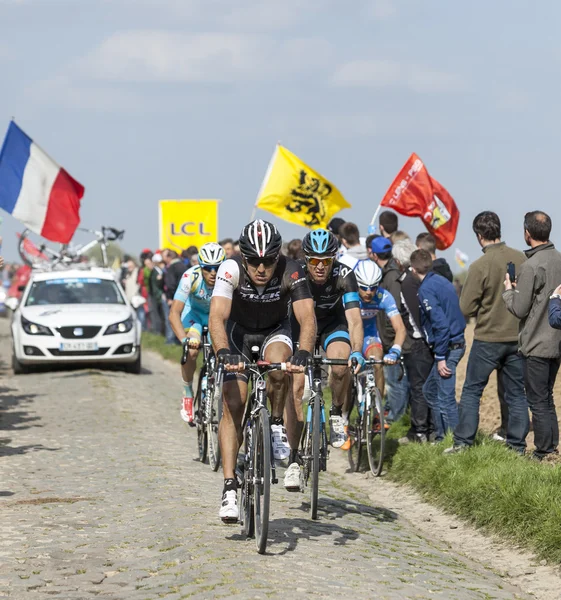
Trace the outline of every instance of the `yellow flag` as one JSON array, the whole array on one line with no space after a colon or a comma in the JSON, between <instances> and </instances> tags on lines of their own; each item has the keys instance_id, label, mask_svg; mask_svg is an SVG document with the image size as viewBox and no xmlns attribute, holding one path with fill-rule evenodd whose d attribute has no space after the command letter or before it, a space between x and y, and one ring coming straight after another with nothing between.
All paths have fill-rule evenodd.
<instances>
[{"instance_id":1,"label":"yellow flag","mask_svg":"<svg viewBox=\"0 0 561 600\"><path fill-rule=\"evenodd\" d=\"M351 207L336 187L322 176L307 165L295 155L279 144L276 149L270 164L257 199L256 206L273 214L287 221L310 228L326 227L332 216L342 209Z\"/></svg>"}]
</instances>

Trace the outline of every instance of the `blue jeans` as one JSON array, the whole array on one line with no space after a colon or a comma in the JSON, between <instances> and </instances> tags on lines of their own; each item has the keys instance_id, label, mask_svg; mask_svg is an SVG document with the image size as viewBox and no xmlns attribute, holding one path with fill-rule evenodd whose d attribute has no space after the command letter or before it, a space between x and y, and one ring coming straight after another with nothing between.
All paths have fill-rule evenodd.
<instances>
[{"instance_id":1,"label":"blue jeans","mask_svg":"<svg viewBox=\"0 0 561 600\"><path fill-rule=\"evenodd\" d=\"M170 308L167 303L167 301L163 296L161 300L164 318L165 330L165 338L167 344L174 344L176 340L175 334L174 334L169 321L169 316Z\"/></svg>"},{"instance_id":2,"label":"blue jeans","mask_svg":"<svg viewBox=\"0 0 561 600\"><path fill-rule=\"evenodd\" d=\"M458 423L458 411L455 394L456 374L456 369L465 352L465 346L460 348L451 350L450 349L446 357L446 364L452 375L446 378L441 377L437 369L437 363L436 359L428 378L423 387L423 392L432 414L436 441L441 441L448 430L454 430Z\"/></svg>"},{"instance_id":3,"label":"blue jeans","mask_svg":"<svg viewBox=\"0 0 561 600\"><path fill-rule=\"evenodd\" d=\"M501 380L504 387L504 398L508 408L508 423L506 433L506 439L507 445L520 452L524 452L526 445L525 440L529 430L528 406L524 386L524 363L523 358L518 352L518 342L486 342L474 340L469 357L464 385L462 391L459 407L459 423L454 433L454 444L473 446L479 423L480 399L491 375L495 369L499 369L501 373Z\"/></svg>"},{"instance_id":4,"label":"blue jeans","mask_svg":"<svg viewBox=\"0 0 561 600\"><path fill-rule=\"evenodd\" d=\"M398 421L406 411L408 404L410 389L409 383L406 372L400 382L399 378L401 371L398 366L390 366L386 365L383 367L385 382L387 403L389 410L387 420L391 422Z\"/></svg>"}]
</instances>

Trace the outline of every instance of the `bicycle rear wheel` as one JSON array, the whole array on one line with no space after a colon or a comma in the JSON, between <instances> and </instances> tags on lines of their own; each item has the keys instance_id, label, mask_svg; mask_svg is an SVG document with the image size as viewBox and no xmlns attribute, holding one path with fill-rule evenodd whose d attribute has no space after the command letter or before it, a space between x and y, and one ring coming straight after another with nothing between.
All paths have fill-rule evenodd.
<instances>
[{"instance_id":1,"label":"bicycle rear wheel","mask_svg":"<svg viewBox=\"0 0 561 600\"><path fill-rule=\"evenodd\" d=\"M311 518L315 521L318 517L319 473L320 467L320 451L321 429L321 394L316 393L313 401L312 412L312 447L311 470L311 493L310 497L311 507Z\"/></svg>"},{"instance_id":2,"label":"bicycle rear wheel","mask_svg":"<svg viewBox=\"0 0 561 600\"><path fill-rule=\"evenodd\" d=\"M383 404L379 390L374 387L374 391L369 393L369 397L366 398L366 408L365 406L367 420L366 422L368 459L369 459L370 468L374 476L378 476L382 473L385 447L385 438L386 432L385 428Z\"/></svg>"},{"instance_id":3,"label":"bicycle rear wheel","mask_svg":"<svg viewBox=\"0 0 561 600\"><path fill-rule=\"evenodd\" d=\"M363 419L358 411L358 407L355 407L355 413L349 418L348 434L351 444L351 445L348 451L348 460L351 471L355 472L359 472L362 457L363 433Z\"/></svg>"},{"instance_id":4,"label":"bicycle rear wheel","mask_svg":"<svg viewBox=\"0 0 561 600\"><path fill-rule=\"evenodd\" d=\"M254 421L253 436L254 441L253 464L254 486L254 508L256 545L259 553L264 554L266 549L269 525L270 503L271 469L271 435L268 411L263 407Z\"/></svg>"},{"instance_id":5,"label":"bicycle rear wheel","mask_svg":"<svg viewBox=\"0 0 561 600\"><path fill-rule=\"evenodd\" d=\"M205 405L208 400L206 396L207 390L205 390L205 402L203 402L202 385L203 378L206 370L203 368L200 372L194 403L194 413L197 431L198 451L199 461L203 463L207 460L208 441L207 430L205 420Z\"/></svg>"},{"instance_id":6,"label":"bicycle rear wheel","mask_svg":"<svg viewBox=\"0 0 561 600\"><path fill-rule=\"evenodd\" d=\"M53 260L59 258L59 255L44 246L37 246L29 237L32 232L28 228L19 236L18 251L20 256L25 265L37 268L47 268L52 265Z\"/></svg>"},{"instance_id":7,"label":"bicycle rear wheel","mask_svg":"<svg viewBox=\"0 0 561 600\"><path fill-rule=\"evenodd\" d=\"M206 427L209 444L208 453L209 463L213 471L217 472L221 463L221 456L218 438L218 431L219 425L222 415L222 395L216 393L216 387L212 386L209 390L207 400L210 404L210 411L209 409L210 419L206 419Z\"/></svg>"}]
</instances>

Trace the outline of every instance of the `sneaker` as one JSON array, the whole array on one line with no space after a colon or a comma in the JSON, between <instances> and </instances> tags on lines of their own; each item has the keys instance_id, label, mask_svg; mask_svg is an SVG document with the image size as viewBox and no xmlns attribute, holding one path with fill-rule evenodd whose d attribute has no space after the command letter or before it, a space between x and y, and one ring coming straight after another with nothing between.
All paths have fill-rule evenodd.
<instances>
[{"instance_id":1,"label":"sneaker","mask_svg":"<svg viewBox=\"0 0 561 600\"><path fill-rule=\"evenodd\" d=\"M193 397L182 397L182 407L180 411L181 418L190 425L193 426L195 425L194 421L193 412Z\"/></svg>"},{"instance_id":2,"label":"sneaker","mask_svg":"<svg viewBox=\"0 0 561 600\"><path fill-rule=\"evenodd\" d=\"M229 490L224 492L222 499L222 503L219 512L219 516L224 523L237 523L239 518L239 512L237 500L237 492L233 490Z\"/></svg>"},{"instance_id":3,"label":"sneaker","mask_svg":"<svg viewBox=\"0 0 561 600\"><path fill-rule=\"evenodd\" d=\"M346 439L346 440L341 447L341 450L347 451L350 450L350 449L354 442L354 440L349 436L348 431L348 425L344 425L344 431Z\"/></svg>"},{"instance_id":4,"label":"sneaker","mask_svg":"<svg viewBox=\"0 0 561 600\"><path fill-rule=\"evenodd\" d=\"M288 458L290 454L290 446L288 442L286 430L284 426L279 424L274 424L271 426L271 430L273 445L273 454L275 460L284 460Z\"/></svg>"},{"instance_id":5,"label":"sneaker","mask_svg":"<svg viewBox=\"0 0 561 600\"><path fill-rule=\"evenodd\" d=\"M301 467L295 462L290 464L285 473L284 478L284 485L286 490L290 492L297 492L302 489L301 480Z\"/></svg>"},{"instance_id":6,"label":"sneaker","mask_svg":"<svg viewBox=\"0 0 561 600\"><path fill-rule=\"evenodd\" d=\"M443 453L446 454L454 454L462 452L468 449L468 446L464 444L460 445L458 445L454 444L454 445L450 447L445 449Z\"/></svg>"},{"instance_id":7,"label":"sneaker","mask_svg":"<svg viewBox=\"0 0 561 600\"><path fill-rule=\"evenodd\" d=\"M340 448L343 446L347 439L343 417L338 415L332 415L330 418L330 444L335 448Z\"/></svg>"},{"instance_id":8,"label":"sneaker","mask_svg":"<svg viewBox=\"0 0 561 600\"><path fill-rule=\"evenodd\" d=\"M502 429L498 428L500 429L495 430L492 435L492 439L499 442L504 442L506 441L506 437Z\"/></svg>"}]
</instances>

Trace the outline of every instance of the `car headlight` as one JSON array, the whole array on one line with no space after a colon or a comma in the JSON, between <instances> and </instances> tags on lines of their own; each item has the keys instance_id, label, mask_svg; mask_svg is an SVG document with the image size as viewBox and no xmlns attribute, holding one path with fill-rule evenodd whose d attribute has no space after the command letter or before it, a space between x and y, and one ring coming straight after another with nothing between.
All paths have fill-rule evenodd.
<instances>
[{"instance_id":1,"label":"car headlight","mask_svg":"<svg viewBox=\"0 0 561 600\"><path fill-rule=\"evenodd\" d=\"M133 325L133 321L132 317L130 317L124 321L110 325L105 332L104 335L117 334L127 333L132 329Z\"/></svg>"},{"instance_id":2,"label":"car headlight","mask_svg":"<svg viewBox=\"0 0 561 600\"><path fill-rule=\"evenodd\" d=\"M39 324L34 323L28 320L22 316L21 321L22 327L25 332L30 335L45 335L52 336L54 335L51 330L47 327Z\"/></svg>"}]
</instances>

